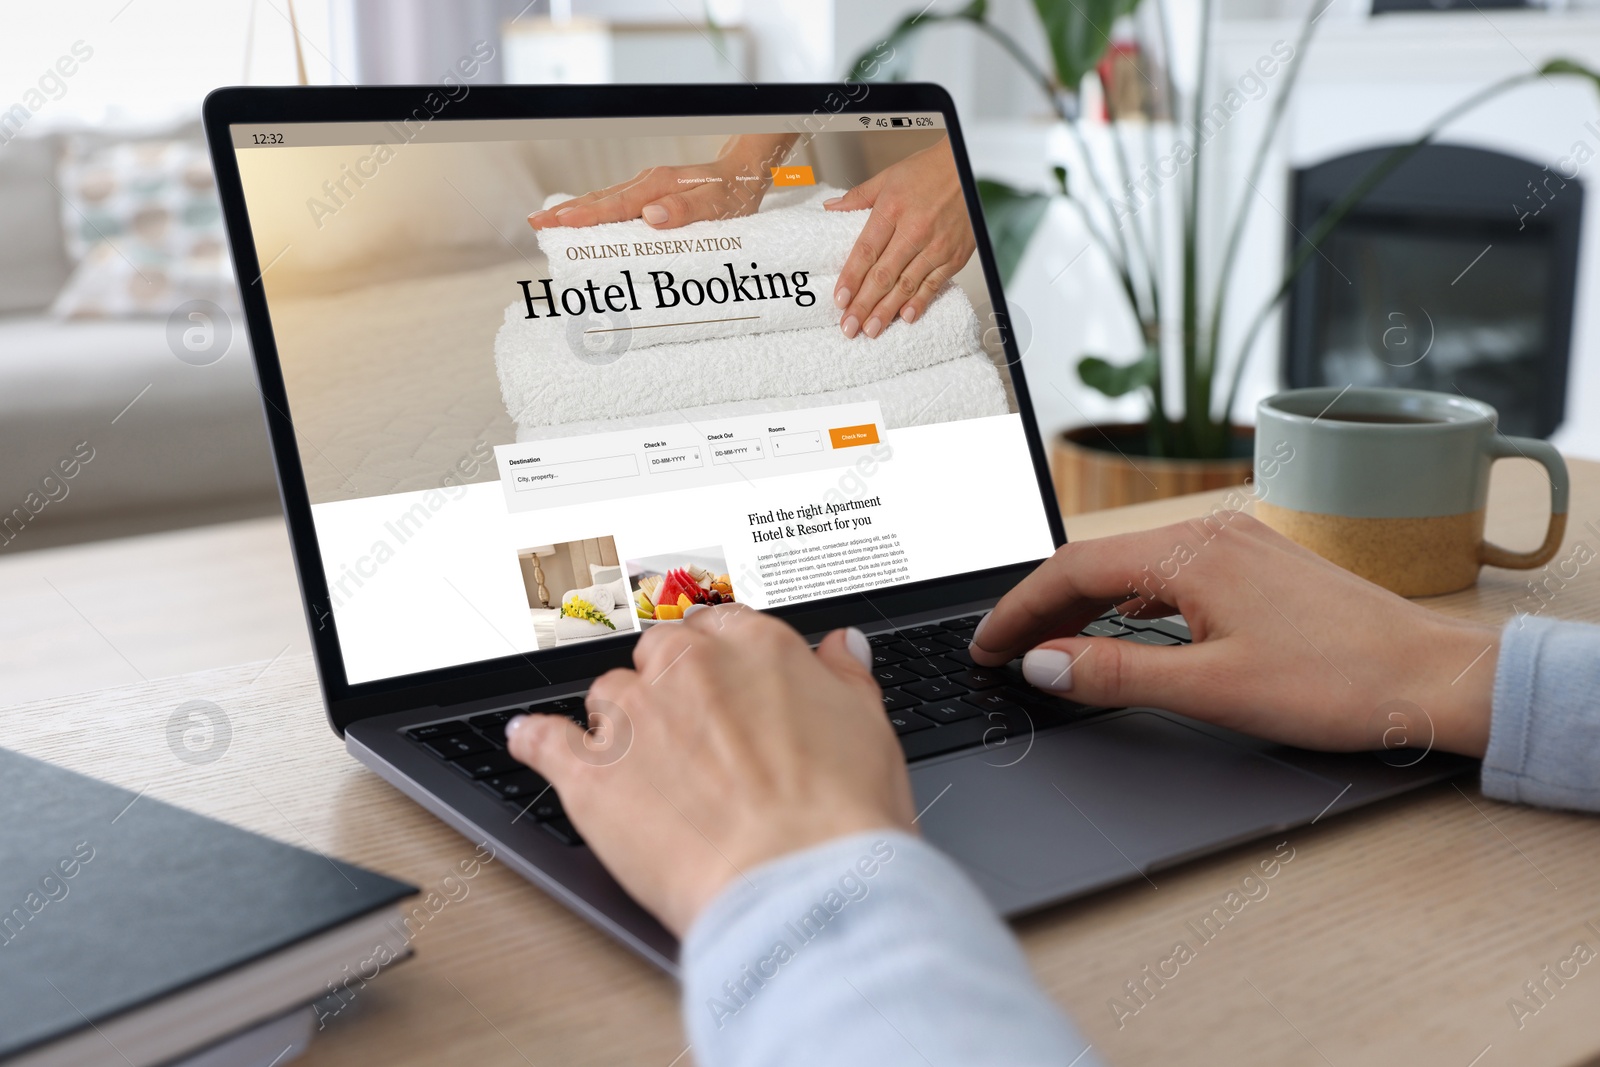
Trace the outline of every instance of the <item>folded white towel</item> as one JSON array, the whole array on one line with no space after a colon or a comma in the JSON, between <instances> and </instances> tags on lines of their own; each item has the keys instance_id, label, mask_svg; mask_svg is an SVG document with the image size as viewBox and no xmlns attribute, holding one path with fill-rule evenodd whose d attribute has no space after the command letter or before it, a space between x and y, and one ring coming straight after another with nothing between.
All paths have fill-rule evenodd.
<instances>
[{"instance_id":1,"label":"folded white towel","mask_svg":"<svg viewBox=\"0 0 1600 1067\"><path fill-rule=\"evenodd\" d=\"M694 223L671 229L658 229L639 219L580 228L555 227L538 230L538 243L549 260L550 276L560 285L579 283L596 272L635 268L637 275L654 268L681 274L711 273L730 260L742 271L754 260L763 270L806 271L815 275L838 275L869 215L869 211L827 211L822 202L843 194L843 190L822 185L769 191L756 214ZM546 198L545 208L571 198L563 193ZM612 258L589 258L604 252L625 253Z\"/></svg>"},{"instance_id":2,"label":"folded white towel","mask_svg":"<svg viewBox=\"0 0 1600 1067\"><path fill-rule=\"evenodd\" d=\"M583 436L595 433L686 423L695 425L714 418L816 408L877 400L886 429L1008 414L1010 409L998 371L987 355L975 354L864 385L826 392L738 401L683 408L678 411L551 425L518 425L517 442L524 442Z\"/></svg>"},{"instance_id":3,"label":"folded white towel","mask_svg":"<svg viewBox=\"0 0 1600 1067\"><path fill-rule=\"evenodd\" d=\"M581 319L528 319L521 300L509 307L495 341L495 357L503 398L512 420L525 427L621 418L705 405L774 397L787 398L817 392L820 385L845 390L981 352L978 321L963 291L952 284L939 293L916 323L892 322L878 338L846 338L836 326L702 340L689 344L660 345L609 355L586 348L594 335L583 335Z\"/></svg>"}]
</instances>

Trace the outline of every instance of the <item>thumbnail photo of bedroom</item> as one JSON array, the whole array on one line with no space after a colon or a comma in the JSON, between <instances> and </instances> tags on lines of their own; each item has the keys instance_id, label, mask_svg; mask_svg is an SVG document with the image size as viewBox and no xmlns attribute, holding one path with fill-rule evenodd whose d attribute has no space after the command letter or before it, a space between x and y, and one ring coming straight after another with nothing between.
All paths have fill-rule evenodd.
<instances>
[{"instance_id":1,"label":"thumbnail photo of bedroom","mask_svg":"<svg viewBox=\"0 0 1600 1067\"><path fill-rule=\"evenodd\" d=\"M742 186L736 202L708 220L651 225L636 205L610 215L571 211L644 172L695 174L739 149L740 137L694 135L403 144L386 155L375 176L355 184L347 177L373 146L315 147L240 153L241 178L252 192L252 223L310 498L315 503L495 480L492 446L714 417L877 400L889 428L1015 412L1016 400L993 330L981 329L989 301L976 255L930 276L922 313L846 337L834 299L835 283L871 212L827 209L823 203L869 179L931 166L950 155L943 131L829 132L803 140L776 134L755 137L784 164ZM938 181L954 183L954 170L940 164Z\"/></svg>"},{"instance_id":2,"label":"thumbnail photo of bedroom","mask_svg":"<svg viewBox=\"0 0 1600 1067\"><path fill-rule=\"evenodd\" d=\"M628 560L626 566L634 611L642 628L681 620L686 610L695 605L713 606L737 602L722 547L714 546Z\"/></svg>"},{"instance_id":3,"label":"thumbnail photo of bedroom","mask_svg":"<svg viewBox=\"0 0 1600 1067\"><path fill-rule=\"evenodd\" d=\"M547 649L639 630L628 584L612 537L608 536L519 549L518 558L538 649Z\"/></svg>"}]
</instances>

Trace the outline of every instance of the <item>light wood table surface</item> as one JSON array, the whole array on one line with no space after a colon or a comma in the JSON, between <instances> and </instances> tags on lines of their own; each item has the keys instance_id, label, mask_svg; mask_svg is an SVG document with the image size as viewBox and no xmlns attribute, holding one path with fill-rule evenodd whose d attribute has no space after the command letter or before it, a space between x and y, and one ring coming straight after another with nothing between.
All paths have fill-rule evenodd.
<instances>
[{"instance_id":1,"label":"light wood table surface","mask_svg":"<svg viewBox=\"0 0 1600 1067\"><path fill-rule=\"evenodd\" d=\"M1496 1067L1600 1063L1600 958L1586 965L1518 1027L1507 1004L1583 943L1600 952L1600 818L1494 804L1466 779L1261 841L1048 911L1019 924L1018 933L1041 979L1110 1064ZM473 847L348 757L324 721L311 662L290 631L281 527L258 521L0 561L0 591L36 688L57 677L63 693L8 710L4 744L183 806L435 889ZM328 1024L302 1063L688 1065L674 985L498 864L491 864L416 936L416 957L381 974ZM1262 899L1248 904L1120 1029L1108 1003L1191 934L1190 929L1286 840L1293 854ZM1490 536L1513 548L1538 543L1546 507L1542 477L1521 462L1498 465L1491 497ZM1497 622L1527 606L1529 573L1485 570L1477 588L1430 602L1447 613ZM1067 526L1075 539L1202 515L1227 494L1211 493L1074 518ZM1573 517L1559 561L1580 541L1600 550L1600 464L1573 462ZM152 636L219 649L260 648L257 662L155 679L161 665L184 661ZM1560 587L1544 611L1554 617L1600 620L1600 566L1591 565ZM227 717L231 738L173 733L180 707L208 700ZM118 659L143 682L81 694L74 663L87 658L91 684ZM52 620L33 636L19 612L48 603ZM40 588L46 583L79 593L68 616ZM255 625L267 636L216 631Z\"/></svg>"}]
</instances>

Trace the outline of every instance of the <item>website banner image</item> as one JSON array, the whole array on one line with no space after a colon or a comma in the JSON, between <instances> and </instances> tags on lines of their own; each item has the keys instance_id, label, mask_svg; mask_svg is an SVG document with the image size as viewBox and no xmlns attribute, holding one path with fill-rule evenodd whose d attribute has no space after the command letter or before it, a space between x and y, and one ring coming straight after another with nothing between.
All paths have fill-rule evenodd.
<instances>
[{"instance_id":1,"label":"website banner image","mask_svg":"<svg viewBox=\"0 0 1600 1067\"><path fill-rule=\"evenodd\" d=\"M434 121L419 131L397 124L311 124L275 140L236 126L237 154L347 677L353 683L612 638L679 622L686 607L735 601L768 608L1037 559L1053 548L1004 352L982 325L990 308L943 122L862 128L848 116L816 133L808 116L747 117L711 119ZM906 287L908 308L864 327L844 290L869 286L872 269ZM940 213L907 245L914 221L889 202Z\"/></svg>"}]
</instances>

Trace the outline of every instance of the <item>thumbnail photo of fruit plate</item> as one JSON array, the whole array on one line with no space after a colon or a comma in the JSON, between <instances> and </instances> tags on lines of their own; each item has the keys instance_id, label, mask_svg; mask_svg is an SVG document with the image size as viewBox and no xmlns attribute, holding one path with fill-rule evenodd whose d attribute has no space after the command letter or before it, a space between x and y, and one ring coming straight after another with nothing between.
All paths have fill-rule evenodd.
<instances>
[{"instance_id":1,"label":"thumbnail photo of fruit plate","mask_svg":"<svg viewBox=\"0 0 1600 1067\"><path fill-rule=\"evenodd\" d=\"M626 563L634 610L642 627L682 621L685 611L697 605L712 606L736 601L723 550L720 545L630 560Z\"/></svg>"}]
</instances>

